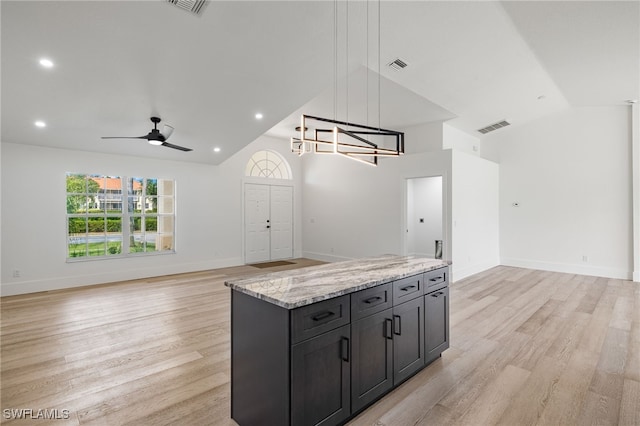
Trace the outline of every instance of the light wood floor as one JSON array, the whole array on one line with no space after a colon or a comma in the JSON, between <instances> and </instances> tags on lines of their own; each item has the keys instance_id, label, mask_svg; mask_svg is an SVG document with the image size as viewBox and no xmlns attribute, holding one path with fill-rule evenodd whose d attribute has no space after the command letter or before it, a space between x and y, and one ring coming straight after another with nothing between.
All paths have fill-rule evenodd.
<instances>
[{"instance_id":1,"label":"light wood floor","mask_svg":"<svg viewBox=\"0 0 640 426\"><path fill-rule=\"evenodd\" d=\"M1 420L8 425L44 424L65 425L236 425L229 417L230 373L229 290L222 284L227 277L268 271L246 266L84 288L1 298ZM595 424L640 425L640 284L626 281L503 267L498 267L451 285L451 347L434 363L353 420L350 425L548 425ZM69 420L5 420L5 410L15 408L70 410ZM302 266L313 262L299 261Z\"/></svg>"}]
</instances>

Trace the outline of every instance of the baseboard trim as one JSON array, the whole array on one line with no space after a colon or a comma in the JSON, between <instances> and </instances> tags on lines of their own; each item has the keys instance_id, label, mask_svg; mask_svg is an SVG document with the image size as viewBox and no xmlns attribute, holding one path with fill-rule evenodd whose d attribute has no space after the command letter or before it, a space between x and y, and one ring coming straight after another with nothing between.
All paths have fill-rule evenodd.
<instances>
[{"instance_id":1,"label":"baseboard trim","mask_svg":"<svg viewBox=\"0 0 640 426\"><path fill-rule=\"evenodd\" d=\"M213 269L243 265L242 259L238 257L186 264L170 265L158 267L123 270L105 273L79 275L27 281L18 281L0 284L0 297L9 296L90 286L138 279L142 279L174 274L196 272Z\"/></svg>"},{"instance_id":2,"label":"baseboard trim","mask_svg":"<svg viewBox=\"0 0 640 426\"><path fill-rule=\"evenodd\" d=\"M632 272L613 268L559 263L547 262L514 258L501 258L500 264L505 266L520 267L530 269L542 270L556 272L584 275L603 277L617 279L632 280Z\"/></svg>"},{"instance_id":3,"label":"baseboard trim","mask_svg":"<svg viewBox=\"0 0 640 426\"><path fill-rule=\"evenodd\" d=\"M455 261L451 264L451 281L454 282L468 277L487 270L500 265L500 263L496 260L492 261L487 261L480 263L467 266L463 268L457 267Z\"/></svg>"},{"instance_id":4,"label":"baseboard trim","mask_svg":"<svg viewBox=\"0 0 640 426\"><path fill-rule=\"evenodd\" d=\"M316 252L303 251L302 257L307 258L314 260L329 262L336 262L349 260L353 260L354 258L347 257L341 256L337 256L333 254L318 253Z\"/></svg>"}]
</instances>

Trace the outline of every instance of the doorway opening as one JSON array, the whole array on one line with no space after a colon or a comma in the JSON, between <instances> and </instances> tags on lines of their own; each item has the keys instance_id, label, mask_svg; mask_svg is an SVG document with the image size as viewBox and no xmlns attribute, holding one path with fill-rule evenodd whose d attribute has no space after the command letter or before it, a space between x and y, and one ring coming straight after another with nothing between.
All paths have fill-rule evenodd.
<instances>
[{"instance_id":1,"label":"doorway opening","mask_svg":"<svg viewBox=\"0 0 640 426\"><path fill-rule=\"evenodd\" d=\"M410 255L419 255L433 258L442 257L445 243L444 238L443 203L443 176L411 178L406 180L406 216L405 254Z\"/></svg>"}]
</instances>

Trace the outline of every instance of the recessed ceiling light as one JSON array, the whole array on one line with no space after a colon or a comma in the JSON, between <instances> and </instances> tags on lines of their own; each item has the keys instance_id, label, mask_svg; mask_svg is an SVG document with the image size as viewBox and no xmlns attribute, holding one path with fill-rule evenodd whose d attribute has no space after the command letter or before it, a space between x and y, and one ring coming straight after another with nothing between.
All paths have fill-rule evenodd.
<instances>
[{"instance_id":1,"label":"recessed ceiling light","mask_svg":"<svg viewBox=\"0 0 640 426\"><path fill-rule=\"evenodd\" d=\"M216 152L216 153L221 151L222 150L218 147L213 148L213 151Z\"/></svg>"},{"instance_id":2,"label":"recessed ceiling light","mask_svg":"<svg viewBox=\"0 0 640 426\"><path fill-rule=\"evenodd\" d=\"M256 113L255 116L255 118L259 120L263 118L263 114L261 113Z\"/></svg>"},{"instance_id":3,"label":"recessed ceiling light","mask_svg":"<svg viewBox=\"0 0 640 426\"><path fill-rule=\"evenodd\" d=\"M625 101L629 104L634 104L638 102L638 100L634 99L629 100Z\"/></svg>"},{"instance_id":4,"label":"recessed ceiling light","mask_svg":"<svg viewBox=\"0 0 640 426\"><path fill-rule=\"evenodd\" d=\"M43 121L35 121L34 124L36 127L42 128L46 127L46 123Z\"/></svg>"},{"instance_id":5,"label":"recessed ceiling light","mask_svg":"<svg viewBox=\"0 0 640 426\"><path fill-rule=\"evenodd\" d=\"M46 58L43 58L39 60L40 65L46 68L52 68L54 65L52 61Z\"/></svg>"},{"instance_id":6,"label":"recessed ceiling light","mask_svg":"<svg viewBox=\"0 0 640 426\"><path fill-rule=\"evenodd\" d=\"M545 95L541 95L537 97L538 100L542 100L546 99L546 96Z\"/></svg>"}]
</instances>

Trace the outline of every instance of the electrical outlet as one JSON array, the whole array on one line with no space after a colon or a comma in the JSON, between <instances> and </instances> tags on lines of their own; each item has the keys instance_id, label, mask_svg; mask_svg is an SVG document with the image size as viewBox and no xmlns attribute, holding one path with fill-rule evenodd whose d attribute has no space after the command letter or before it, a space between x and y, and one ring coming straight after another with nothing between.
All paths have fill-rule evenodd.
<instances>
[{"instance_id":1,"label":"electrical outlet","mask_svg":"<svg viewBox=\"0 0 640 426\"><path fill-rule=\"evenodd\" d=\"M14 269L12 274L14 278L19 278L21 275L21 271L17 269Z\"/></svg>"},{"instance_id":2,"label":"electrical outlet","mask_svg":"<svg viewBox=\"0 0 640 426\"><path fill-rule=\"evenodd\" d=\"M587 255L583 255L582 257L582 261L584 262L588 262L588 257Z\"/></svg>"}]
</instances>

